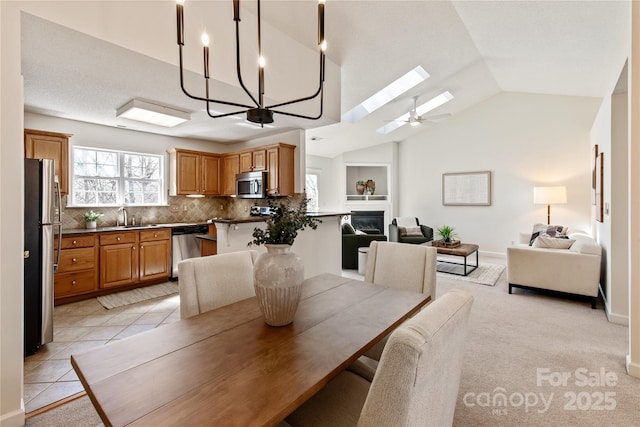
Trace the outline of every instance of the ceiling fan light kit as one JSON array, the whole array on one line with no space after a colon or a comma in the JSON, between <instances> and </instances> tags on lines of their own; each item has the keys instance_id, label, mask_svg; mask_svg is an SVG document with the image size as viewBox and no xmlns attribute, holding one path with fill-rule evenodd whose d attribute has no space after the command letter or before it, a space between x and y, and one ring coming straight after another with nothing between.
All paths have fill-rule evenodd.
<instances>
[{"instance_id":1,"label":"ceiling fan light kit","mask_svg":"<svg viewBox=\"0 0 640 427\"><path fill-rule=\"evenodd\" d=\"M235 102L216 99L210 96L209 85L209 36L204 32L202 37L204 64L205 96L192 95L185 87L184 82L183 53L184 41L184 0L177 0L176 8L177 30L177 42L179 49L179 65L181 90L190 98L205 102L207 113L211 118L220 118L240 114L246 114L247 121L262 125L272 123L274 113L305 119L318 120L323 114L323 89L325 77L325 59L326 43L324 31L324 14L325 0L319 0L317 9L318 19L319 82L316 92L308 96L267 106L264 101L265 85L264 86L265 60L262 54L261 25L261 1L257 0L257 35L258 57L258 88L257 99L249 90L244 83L240 66L241 49L239 37L240 9L240 0L233 0L233 18L235 25L236 65L238 82L253 104L248 105ZM277 110L277 108L302 102L312 100L319 97L320 102L318 115L312 116ZM210 107L210 103L215 103L239 108L238 110L228 113L214 113Z\"/></svg>"}]
</instances>

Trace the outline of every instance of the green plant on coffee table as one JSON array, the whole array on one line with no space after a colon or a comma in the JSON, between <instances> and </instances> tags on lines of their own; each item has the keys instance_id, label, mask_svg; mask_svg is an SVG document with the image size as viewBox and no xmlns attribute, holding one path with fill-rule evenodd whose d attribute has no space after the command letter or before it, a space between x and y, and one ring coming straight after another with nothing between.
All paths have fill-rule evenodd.
<instances>
[{"instance_id":1,"label":"green plant on coffee table","mask_svg":"<svg viewBox=\"0 0 640 427\"><path fill-rule=\"evenodd\" d=\"M104 215L101 213L93 212L95 211L91 210L87 212L86 211L83 215L83 218L85 222L91 222L95 221L102 216Z\"/></svg>"},{"instance_id":2,"label":"green plant on coffee table","mask_svg":"<svg viewBox=\"0 0 640 427\"><path fill-rule=\"evenodd\" d=\"M448 243L452 241L456 234L453 227L445 225L439 228L437 228L437 233L441 236L443 241Z\"/></svg>"},{"instance_id":3,"label":"green plant on coffee table","mask_svg":"<svg viewBox=\"0 0 640 427\"><path fill-rule=\"evenodd\" d=\"M285 201L281 199L277 203L271 200L268 201L269 206L275 211L271 216L266 219L266 226L264 229L255 227L252 235L254 240L248 243L248 246L266 244L293 244L298 232L308 227L315 230L322 221L316 218L307 215L307 207L309 199L303 197L297 206L292 206L291 200Z\"/></svg>"}]
</instances>

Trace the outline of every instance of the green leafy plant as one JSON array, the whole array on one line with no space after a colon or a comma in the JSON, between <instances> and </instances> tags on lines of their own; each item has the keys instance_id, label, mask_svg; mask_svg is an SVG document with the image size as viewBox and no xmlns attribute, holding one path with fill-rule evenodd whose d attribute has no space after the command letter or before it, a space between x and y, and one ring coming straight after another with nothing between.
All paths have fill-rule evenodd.
<instances>
[{"instance_id":1,"label":"green leafy plant","mask_svg":"<svg viewBox=\"0 0 640 427\"><path fill-rule=\"evenodd\" d=\"M276 203L269 199L269 206L275 211L272 215L266 219L266 226L264 229L255 227L252 235L254 240L248 243L248 246L266 244L293 244L298 232L308 227L315 230L322 221L316 218L307 215L307 207L309 199L303 197L297 206L291 206L291 200L286 202L282 200Z\"/></svg>"},{"instance_id":2,"label":"green leafy plant","mask_svg":"<svg viewBox=\"0 0 640 427\"><path fill-rule=\"evenodd\" d=\"M448 242L450 242L456 235L456 234L453 227L445 225L439 228L437 228L437 233L441 236L443 241Z\"/></svg>"},{"instance_id":3,"label":"green leafy plant","mask_svg":"<svg viewBox=\"0 0 640 427\"><path fill-rule=\"evenodd\" d=\"M91 210L87 212L86 211L83 215L83 218L85 222L91 222L95 221L103 215L102 213L98 213Z\"/></svg>"}]
</instances>

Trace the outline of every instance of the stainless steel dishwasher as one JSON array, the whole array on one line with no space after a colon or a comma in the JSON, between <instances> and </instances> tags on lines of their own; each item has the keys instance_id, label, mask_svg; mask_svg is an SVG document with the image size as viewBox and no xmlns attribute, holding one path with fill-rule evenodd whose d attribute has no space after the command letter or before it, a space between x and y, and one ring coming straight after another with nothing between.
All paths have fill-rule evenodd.
<instances>
[{"instance_id":1,"label":"stainless steel dishwasher","mask_svg":"<svg viewBox=\"0 0 640 427\"><path fill-rule=\"evenodd\" d=\"M178 280L178 263L182 260L201 256L201 242L195 236L199 234L208 234L208 225L189 225L185 224L180 226L172 226L172 263L171 280Z\"/></svg>"}]
</instances>

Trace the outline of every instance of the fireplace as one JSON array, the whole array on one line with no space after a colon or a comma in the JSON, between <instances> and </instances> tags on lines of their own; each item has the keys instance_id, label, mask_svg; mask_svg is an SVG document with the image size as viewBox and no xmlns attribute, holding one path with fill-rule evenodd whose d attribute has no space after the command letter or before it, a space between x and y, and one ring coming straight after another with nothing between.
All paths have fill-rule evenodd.
<instances>
[{"instance_id":1,"label":"fireplace","mask_svg":"<svg viewBox=\"0 0 640 427\"><path fill-rule=\"evenodd\" d=\"M360 230L369 234L384 234L384 211L351 211L351 224L356 230Z\"/></svg>"}]
</instances>

